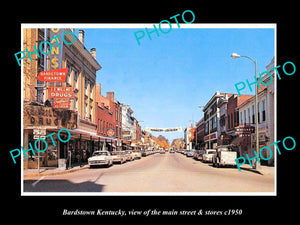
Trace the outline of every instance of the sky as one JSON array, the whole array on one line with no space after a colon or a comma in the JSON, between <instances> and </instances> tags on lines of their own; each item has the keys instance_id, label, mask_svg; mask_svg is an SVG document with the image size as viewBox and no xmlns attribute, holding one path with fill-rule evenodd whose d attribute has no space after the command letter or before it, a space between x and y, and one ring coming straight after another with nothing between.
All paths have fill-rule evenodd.
<instances>
[{"instance_id":1,"label":"sky","mask_svg":"<svg viewBox=\"0 0 300 225\"><path fill-rule=\"evenodd\" d=\"M234 84L241 81L254 81L254 63L245 58L233 59L229 56L234 52L243 55L247 55L257 60L258 72L266 71L266 67L271 61L274 56L274 28L258 28L229 29L185 28L175 29L176 24L172 24L174 28L164 34L159 31L159 38L155 32L151 34L152 41L149 39L143 26L139 28L102 28L92 29L83 27L85 34L84 43L87 49L96 48L96 59L103 68L97 72L96 82L101 83L102 95L106 96L106 91L114 91L116 100L124 104L129 104L134 112L133 116L140 121L141 128L152 127L162 128L175 127L185 127L190 126L191 122L195 123L203 117L203 112L199 105L205 105L217 91L231 93L237 93ZM151 133L156 136L162 134L171 142L173 138L183 138L183 132L174 132L170 133ZM136 40L134 33L141 30L145 32L144 38L140 39L140 46ZM255 94L247 88L240 94ZM74 32L78 37L78 28Z\"/></svg>"}]
</instances>

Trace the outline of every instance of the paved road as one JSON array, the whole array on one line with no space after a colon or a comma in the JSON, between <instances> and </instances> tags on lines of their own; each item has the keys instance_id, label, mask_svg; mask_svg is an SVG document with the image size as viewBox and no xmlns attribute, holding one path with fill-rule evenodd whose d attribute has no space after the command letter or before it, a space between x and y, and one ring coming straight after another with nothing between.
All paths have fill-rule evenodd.
<instances>
[{"instance_id":1,"label":"paved road","mask_svg":"<svg viewBox=\"0 0 300 225\"><path fill-rule=\"evenodd\" d=\"M24 180L24 192L34 192L274 192L274 179L273 175L261 175L248 171L243 171L239 172L237 168L214 168L209 164L203 163L187 157L178 153L167 153L165 154L156 154L137 160L120 165L116 164L109 168L97 168L87 169L63 175L47 176L39 178L29 178Z\"/></svg>"}]
</instances>

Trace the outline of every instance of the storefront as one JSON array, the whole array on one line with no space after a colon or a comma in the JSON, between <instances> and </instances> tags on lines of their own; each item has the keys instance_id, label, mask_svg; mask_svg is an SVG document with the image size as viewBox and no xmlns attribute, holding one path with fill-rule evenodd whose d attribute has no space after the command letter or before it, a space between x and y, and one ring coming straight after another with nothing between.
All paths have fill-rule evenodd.
<instances>
[{"instance_id":1,"label":"storefront","mask_svg":"<svg viewBox=\"0 0 300 225\"><path fill-rule=\"evenodd\" d=\"M45 139L44 137L53 133L57 133L61 128L67 128L70 132L77 127L77 115L74 111L68 110L54 109L51 107L47 107L40 105L36 105L25 104L23 110L23 146L25 150L29 149L29 143L33 144L37 138L44 138L47 142L48 146L46 150L40 153L40 165L47 167L58 166L58 159L66 157L66 150L70 148L74 148L74 137L72 137L70 141L66 143L60 142L57 136L53 135L54 145L50 137ZM37 168L37 162L38 156L33 154L32 151L28 151L28 156L27 160L24 156L24 162L23 167L26 169ZM39 130L43 130L43 136L38 136L37 134ZM45 143L41 142L41 149L43 149ZM63 131L60 135L63 136Z\"/></svg>"},{"instance_id":2,"label":"storefront","mask_svg":"<svg viewBox=\"0 0 300 225\"><path fill-rule=\"evenodd\" d=\"M216 148L218 143L217 142L217 132L215 132L210 134L209 134L205 136L204 135L205 148L207 149L211 149Z\"/></svg>"}]
</instances>

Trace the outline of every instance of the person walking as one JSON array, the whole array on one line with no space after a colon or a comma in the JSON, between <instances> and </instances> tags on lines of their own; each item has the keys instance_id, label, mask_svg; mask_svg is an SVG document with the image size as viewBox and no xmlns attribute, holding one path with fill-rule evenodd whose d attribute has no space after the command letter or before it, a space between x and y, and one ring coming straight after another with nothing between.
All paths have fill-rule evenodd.
<instances>
[{"instance_id":1,"label":"person walking","mask_svg":"<svg viewBox=\"0 0 300 225\"><path fill-rule=\"evenodd\" d=\"M69 168L69 166L71 159L71 151L68 151L66 165L66 170L70 169ZM70 166L70 168L71 168L71 167Z\"/></svg>"}]
</instances>

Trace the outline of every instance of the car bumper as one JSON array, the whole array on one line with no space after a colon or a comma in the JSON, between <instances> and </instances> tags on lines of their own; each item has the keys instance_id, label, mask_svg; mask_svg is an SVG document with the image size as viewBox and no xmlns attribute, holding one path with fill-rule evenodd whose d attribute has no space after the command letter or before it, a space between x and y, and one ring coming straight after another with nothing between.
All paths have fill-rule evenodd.
<instances>
[{"instance_id":1,"label":"car bumper","mask_svg":"<svg viewBox=\"0 0 300 225\"><path fill-rule=\"evenodd\" d=\"M120 162L124 161L120 158L117 158L113 159L113 162Z\"/></svg>"},{"instance_id":2,"label":"car bumper","mask_svg":"<svg viewBox=\"0 0 300 225\"><path fill-rule=\"evenodd\" d=\"M90 166L93 165L91 166L96 165L105 165L109 164L109 161L105 160L97 160L95 161L89 161L88 163Z\"/></svg>"}]
</instances>

